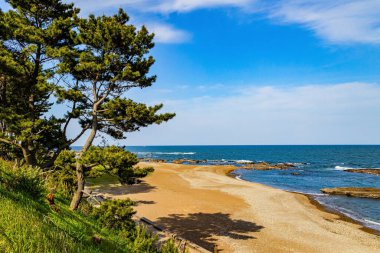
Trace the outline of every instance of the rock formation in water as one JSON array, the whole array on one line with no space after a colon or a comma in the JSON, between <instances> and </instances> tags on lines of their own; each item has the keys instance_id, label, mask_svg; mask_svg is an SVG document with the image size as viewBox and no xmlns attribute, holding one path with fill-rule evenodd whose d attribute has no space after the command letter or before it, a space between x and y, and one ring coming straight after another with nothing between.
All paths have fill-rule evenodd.
<instances>
[{"instance_id":1,"label":"rock formation in water","mask_svg":"<svg viewBox=\"0 0 380 253\"><path fill-rule=\"evenodd\" d=\"M360 173L367 174L376 175L380 176L380 169L348 169L344 171L354 173Z\"/></svg>"},{"instance_id":2,"label":"rock formation in water","mask_svg":"<svg viewBox=\"0 0 380 253\"><path fill-rule=\"evenodd\" d=\"M338 188L327 188L321 189L321 192L332 195L344 195L348 197L370 198L376 199L380 199L380 189L378 188L366 188L346 187L342 187Z\"/></svg>"},{"instance_id":3,"label":"rock formation in water","mask_svg":"<svg viewBox=\"0 0 380 253\"><path fill-rule=\"evenodd\" d=\"M258 162L260 163L255 163L247 164L239 168L247 169L258 170L283 170L290 169L296 167L294 164L288 163L284 163L272 164L265 162Z\"/></svg>"}]
</instances>

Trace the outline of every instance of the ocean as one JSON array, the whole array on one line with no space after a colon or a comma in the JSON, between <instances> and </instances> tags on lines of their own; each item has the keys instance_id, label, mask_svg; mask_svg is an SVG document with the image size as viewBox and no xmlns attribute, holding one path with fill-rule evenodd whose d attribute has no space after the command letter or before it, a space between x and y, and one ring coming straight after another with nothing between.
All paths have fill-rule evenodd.
<instances>
[{"instance_id":1,"label":"ocean","mask_svg":"<svg viewBox=\"0 0 380 253\"><path fill-rule=\"evenodd\" d=\"M239 169L234 172L240 179L260 183L289 191L310 194L319 202L329 209L338 211L362 223L366 226L380 231L380 200L347 197L343 196L331 196L320 193L320 189L334 187L373 187L380 188L380 176L357 173L348 173L343 170L350 168L380 168L380 146L359 146L355 145L333 146L292 146L287 146L128 146L126 149L137 154L141 158L147 158L164 159L168 161L179 159L205 160L204 164L229 164L240 166L245 162L252 161L256 162L263 161L271 163L292 163L297 166L288 170L280 170L260 171Z\"/></svg>"}]
</instances>

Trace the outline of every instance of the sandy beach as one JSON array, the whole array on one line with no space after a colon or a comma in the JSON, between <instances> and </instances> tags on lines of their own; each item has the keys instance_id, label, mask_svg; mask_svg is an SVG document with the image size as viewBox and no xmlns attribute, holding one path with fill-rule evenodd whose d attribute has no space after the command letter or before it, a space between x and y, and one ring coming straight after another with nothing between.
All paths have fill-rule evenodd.
<instances>
[{"instance_id":1,"label":"sandy beach","mask_svg":"<svg viewBox=\"0 0 380 253\"><path fill-rule=\"evenodd\" d=\"M115 184L102 185L99 190L114 198L120 199L129 198L139 203L136 208L138 216L144 216L165 228L210 250L217 244L221 252L343 252L361 253L380 252L380 236L361 230L362 226L348 221L335 214L327 212L313 204L308 197L301 194L292 193L259 184L239 180L225 175L234 168L226 166L199 166L157 163L141 163L140 166L152 166L156 169L153 174L143 179L142 184L131 186L123 186Z\"/></svg>"}]
</instances>

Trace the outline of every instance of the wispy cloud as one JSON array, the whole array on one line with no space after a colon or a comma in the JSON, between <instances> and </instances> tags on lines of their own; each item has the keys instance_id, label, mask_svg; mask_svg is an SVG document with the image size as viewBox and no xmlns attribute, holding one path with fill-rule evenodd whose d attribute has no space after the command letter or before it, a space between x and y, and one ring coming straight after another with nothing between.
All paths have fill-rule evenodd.
<instances>
[{"instance_id":1,"label":"wispy cloud","mask_svg":"<svg viewBox=\"0 0 380 253\"><path fill-rule=\"evenodd\" d=\"M278 2L275 7L269 9L269 13L270 17L275 18L281 22L290 23L295 23L300 24L313 31L319 36L331 43L367 43L380 44L380 0L337 0L333 1L327 0L287 0Z\"/></svg>"},{"instance_id":2,"label":"wispy cloud","mask_svg":"<svg viewBox=\"0 0 380 253\"><path fill-rule=\"evenodd\" d=\"M147 0L106 0L108 1L100 0L94 0L90 2L86 0L63 0L69 2L74 2L81 10L82 15L95 14L100 15L106 13L115 12L119 8L126 8L128 12L128 10L137 10L141 12L144 12L149 10L153 11L152 7L153 8L158 7L161 1ZM136 24L143 24L147 27L149 31L155 33L155 42L160 43L170 44L183 43L190 41L192 36L190 32L177 28L170 24L168 24L162 21L152 21L152 18L143 15L137 19L132 15L132 21Z\"/></svg>"},{"instance_id":3,"label":"wispy cloud","mask_svg":"<svg viewBox=\"0 0 380 253\"><path fill-rule=\"evenodd\" d=\"M126 7L138 9L144 12L163 12L167 13L174 12L184 12L191 11L197 9L207 8L228 7L247 7L258 0L106 0L108 1L100 0L92 0L90 5L88 0L74 0L74 2L86 12L90 9L95 10L113 7Z\"/></svg>"},{"instance_id":4,"label":"wispy cloud","mask_svg":"<svg viewBox=\"0 0 380 253\"><path fill-rule=\"evenodd\" d=\"M380 125L380 105L377 100L380 95L380 86L376 84L360 83L342 83L344 84L320 85L309 85L293 87L276 87L272 86L260 87L253 86L242 88L238 94L227 97L198 97L189 99L164 101L166 111L176 111L177 117L167 124L144 129L139 133L132 133L127 140L128 145L179 144L308 144L369 144L380 143L380 138L378 134L378 125Z\"/></svg>"},{"instance_id":5,"label":"wispy cloud","mask_svg":"<svg viewBox=\"0 0 380 253\"><path fill-rule=\"evenodd\" d=\"M149 23L145 24L149 30L150 31L154 33L155 33L155 41L161 43L181 43L190 41L192 37L190 33L186 31L178 29L170 25L162 23Z\"/></svg>"},{"instance_id":6,"label":"wispy cloud","mask_svg":"<svg viewBox=\"0 0 380 253\"><path fill-rule=\"evenodd\" d=\"M90 2L86 0L74 0L84 12L94 12L105 9L123 7L143 13L157 13L166 14L176 12L188 12L199 9L210 8L219 8L234 7L249 12L260 12L269 18L285 24L299 24L313 31L318 36L327 42L337 44L360 43L380 44L380 0L337 0L333 1L329 0L273 0L269 1L261 0L160 0L94 0Z\"/></svg>"},{"instance_id":7,"label":"wispy cloud","mask_svg":"<svg viewBox=\"0 0 380 253\"><path fill-rule=\"evenodd\" d=\"M238 8L246 7L252 4L256 0L163 0L165 1L160 1L161 3L152 6L151 10L163 12L186 12L197 9L207 8L230 7L240 7Z\"/></svg>"}]
</instances>

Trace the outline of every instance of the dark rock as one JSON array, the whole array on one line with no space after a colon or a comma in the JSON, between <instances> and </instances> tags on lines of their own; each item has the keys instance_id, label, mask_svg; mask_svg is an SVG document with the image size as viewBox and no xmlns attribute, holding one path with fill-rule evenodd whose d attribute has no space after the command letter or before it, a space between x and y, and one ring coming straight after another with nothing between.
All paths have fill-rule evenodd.
<instances>
[{"instance_id":1,"label":"dark rock","mask_svg":"<svg viewBox=\"0 0 380 253\"><path fill-rule=\"evenodd\" d=\"M197 164L207 162L203 160L199 160L185 159L179 159L171 161L176 164Z\"/></svg>"},{"instance_id":2,"label":"dark rock","mask_svg":"<svg viewBox=\"0 0 380 253\"><path fill-rule=\"evenodd\" d=\"M348 169L343 171L354 173L359 173L368 174L380 176L380 169Z\"/></svg>"},{"instance_id":3,"label":"dark rock","mask_svg":"<svg viewBox=\"0 0 380 253\"><path fill-rule=\"evenodd\" d=\"M284 163L272 164L265 162L261 162L257 163L247 164L241 167L241 168L245 169L262 170L284 170L292 168L296 167L295 166L295 165L288 163Z\"/></svg>"},{"instance_id":4,"label":"dark rock","mask_svg":"<svg viewBox=\"0 0 380 253\"><path fill-rule=\"evenodd\" d=\"M181 164L185 163L185 160L183 159L179 159L171 161L176 164Z\"/></svg>"}]
</instances>

